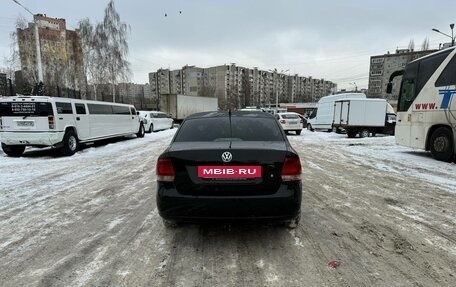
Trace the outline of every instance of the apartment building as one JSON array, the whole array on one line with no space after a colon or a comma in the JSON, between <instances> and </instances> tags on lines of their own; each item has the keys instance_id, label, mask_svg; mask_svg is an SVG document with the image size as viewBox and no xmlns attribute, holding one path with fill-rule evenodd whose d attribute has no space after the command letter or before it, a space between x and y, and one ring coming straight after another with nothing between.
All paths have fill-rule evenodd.
<instances>
[{"instance_id":1,"label":"apartment building","mask_svg":"<svg viewBox=\"0 0 456 287\"><path fill-rule=\"evenodd\" d=\"M237 108L244 106L257 105L266 106L275 105L277 98L279 102L316 101L323 96L336 92L337 84L321 79L314 79L310 77L302 77L297 74L293 76L271 70L266 71L255 68L242 67L232 63L213 67L203 68L192 66L185 66L178 70L160 69L155 72L149 73L149 81L152 97L156 100L159 94L182 94L192 96L212 96L218 98L220 109Z\"/></svg>"},{"instance_id":2,"label":"apartment building","mask_svg":"<svg viewBox=\"0 0 456 287\"><path fill-rule=\"evenodd\" d=\"M42 69L47 92L51 95L56 95L58 89L66 88L78 90L85 86L87 82L83 65L83 57L81 43L76 31L66 30L66 23L65 19L57 18L51 18L38 13L35 17L38 27L39 40L41 49L41 53ZM24 29L18 29L18 43L21 67L25 86L31 87L36 83L38 78L36 68L37 64L36 45L34 34L35 23L29 23L28 27Z\"/></svg>"},{"instance_id":3,"label":"apartment building","mask_svg":"<svg viewBox=\"0 0 456 287\"><path fill-rule=\"evenodd\" d=\"M397 99L399 93L401 77L396 77L393 81L393 90L391 95L386 95L386 88L390 75L395 71L403 69L406 64L416 59L437 51L437 50L414 51L409 49L397 49L394 54L389 53L382 55L372 56L370 59L370 66L368 90L368 96L375 98L388 98L393 100Z\"/></svg>"}]
</instances>

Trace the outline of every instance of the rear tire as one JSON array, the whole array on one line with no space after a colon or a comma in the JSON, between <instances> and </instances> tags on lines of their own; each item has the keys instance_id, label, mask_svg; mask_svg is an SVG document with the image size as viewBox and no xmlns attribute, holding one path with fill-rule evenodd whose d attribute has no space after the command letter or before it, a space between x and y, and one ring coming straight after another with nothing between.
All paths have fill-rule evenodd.
<instances>
[{"instance_id":1,"label":"rear tire","mask_svg":"<svg viewBox=\"0 0 456 287\"><path fill-rule=\"evenodd\" d=\"M65 134L62 142L63 146L60 150L61 153L66 156L70 156L77 152L79 147L79 142L77 136L75 132L71 130L68 130Z\"/></svg>"},{"instance_id":2,"label":"rear tire","mask_svg":"<svg viewBox=\"0 0 456 287\"><path fill-rule=\"evenodd\" d=\"M25 146L17 145L7 145L3 143L1 143L2 151L3 149L4 153L11 157L20 157L23 153L25 149Z\"/></svg>"},{"instance_id":3,"label":"rear tire","mask_svg":"<svg viewBox=\"0 0 456 287\"><path fill-rule=\"evenodd\" d=\"M454 145L452 132L448 128L444 127L440 127L433 132L431 136L430 143L430 148L432 156L434 159L446 162L450 162L453 160L454 150Z\"/></svg>"},{"instance_id":4,"label":"rear tire","mask_svg":"<svg viewBox=\"0 0 456 287\"><path fill-rule=\"evenodd\" d=\"M366 129L364 129L360 131L359 134L360 138L365 138L370 136L370 131Z\"/></svg>"},{"instance_id":5,"label":"rear tire","mask_svg":"<svg viewBox=\"0 0 456 287\"><path fill-rule=\"evenodd\" d=\"M137 133L136 134L138 138L143 138L145 134L145 129L143 124L141 122L139 128L139 129Z\"/></svg>"},{"instance_id":6,"label":"rear tire","mask_svg":"<svg viewBox=\"0 0 456 287\"><path fill-rule=\"evenodd\" d=\"M153 125L152 122L149 128L149 133L152 133L153 131Z\"/></svg>"},{"instance_id":7,"label":"rear tire","mask_svg":"<svg viewBox=\"0 0 456 287\"><path fill-rule=\"evenodd\" d=\"M313 129L311 124L307 124L307 130L312 131L314 131L314 129Z\"/></svg>"},{"instance_id":8,"label":"rear tire","mask_svg":"<svg viewBox=\"0 0 456 287\"><path fill-rule=\"evenodd\" d=\"M296 131L296 135L300 135L301 134L301 130L296 130L295 133Z\"/></svg>"},{"instance_id":9,"label":"rear tire","mask_svg":"<svg viewBox=\"0 0 456 287\"><path fill-rule=\"evenodd\" d=\"M355 138L357 133L356 131L347 131L347 134L348 138Z\"/></svg>"}]
</instances>

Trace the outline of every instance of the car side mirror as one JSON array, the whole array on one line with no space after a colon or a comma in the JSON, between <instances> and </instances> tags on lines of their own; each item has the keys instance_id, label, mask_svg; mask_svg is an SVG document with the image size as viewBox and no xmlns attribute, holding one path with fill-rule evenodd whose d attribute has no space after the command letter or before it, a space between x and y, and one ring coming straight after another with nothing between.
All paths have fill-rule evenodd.
<instances>
[{"instance_id":1,"label":"car side mirror","mask_svg":"<svg viewBox=\"0 0 456 287\"><path fill-rule=\"evenodd\" d=\"M387 85L386 92L387 94L391 94L392 93L393 83L391 82L390 81Z\"/></svg>"}]
</instances>

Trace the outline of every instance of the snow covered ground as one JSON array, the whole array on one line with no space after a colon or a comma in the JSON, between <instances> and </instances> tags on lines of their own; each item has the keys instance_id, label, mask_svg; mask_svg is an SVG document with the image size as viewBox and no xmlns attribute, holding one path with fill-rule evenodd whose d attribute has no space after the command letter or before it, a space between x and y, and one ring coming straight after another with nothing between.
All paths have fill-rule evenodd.
<instances>
[{"instance_id":1,"label":"snow covered ground","mask_svg":"<svg viewBox=\"0 0 456 287\"><path fill-rule=\"evenodd\" d=\"M349 138L345 135L341 134L322 132L311 132L304 130L301 137L288 136L291 142L313 143L314 144L320 143L323 149L340 149L340 159L351 160L355 165L362 166L369 166L373 168L382 170L400 175L407 178L424 178L428 181L453 193L456 193L456 164L440 162L433 159L429 152L396 145L394 136L387 136L377 135L376 137L364 138ZM309 162L310 166L313 163Z\"/></svg>"},{"instance_id":2,"label":"snow covered ground","mask_svg":"<svg viewBox=\"0 0 456 287\"><path fill-rule=\"evenodd\" d=\"M184 225L174 230L163 227L155 205L155 163L158 156L167 147L176 129L146 135L143 139L132 138L84 148L72 157L62 157L49 149L28 149L22 158L7 158L0 150L0 281L2 286L352 286L453 286L456 273L456 164L434 161L428 153L395 145L393 136L358 139L350 139L340 134L304 131L300 136L290 135L289 140L300 155L303 167L303 191L301 224L294 231L272 226L222 226ZM335 260L342 263L336 269L329 268L328 263Z\"/></svg>"}]
</instances>

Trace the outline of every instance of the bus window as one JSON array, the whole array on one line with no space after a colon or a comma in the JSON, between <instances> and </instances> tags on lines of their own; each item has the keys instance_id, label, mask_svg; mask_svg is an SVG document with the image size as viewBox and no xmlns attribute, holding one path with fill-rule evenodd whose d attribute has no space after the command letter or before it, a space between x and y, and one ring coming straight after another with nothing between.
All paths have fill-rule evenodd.
<instances>
[{"instance_id":1,"label":"bus window","mask_svg":"<svg viewBox=\"0 0 456 287\"><path fill-rule=\"evenodd\" d=\"M456 56L454 56L445 68L437 80L435 84L436 87L442 87L447 86L456 85Z\"/></svg>"},{"instance_id":2,"label":"bus window","mask_svg":"<svg viewBox=\"0 0 456 287\"><path fill-rule=\"evenodd\" d=\"M415 84L414 80L410 79L406 79L402 81L400 97L399 96L398 107L398 111L407 111L410 106L414 100L416 96L415 93Z\"/></svg>"},{"instance_id":3,"label":"bus window","mask_svg":"<svg viewBox=\"0 0 456 287\"><path fill-rule=\"evenodd\" d=\"M421 60L420 62L419 69L419 73L417 78L416 93L419 94L430 78L435 72L449 54L451 52L449 51L445 51L443 52L435 54L437 55L430 56Z\"/></svg>"}]
</instances>

